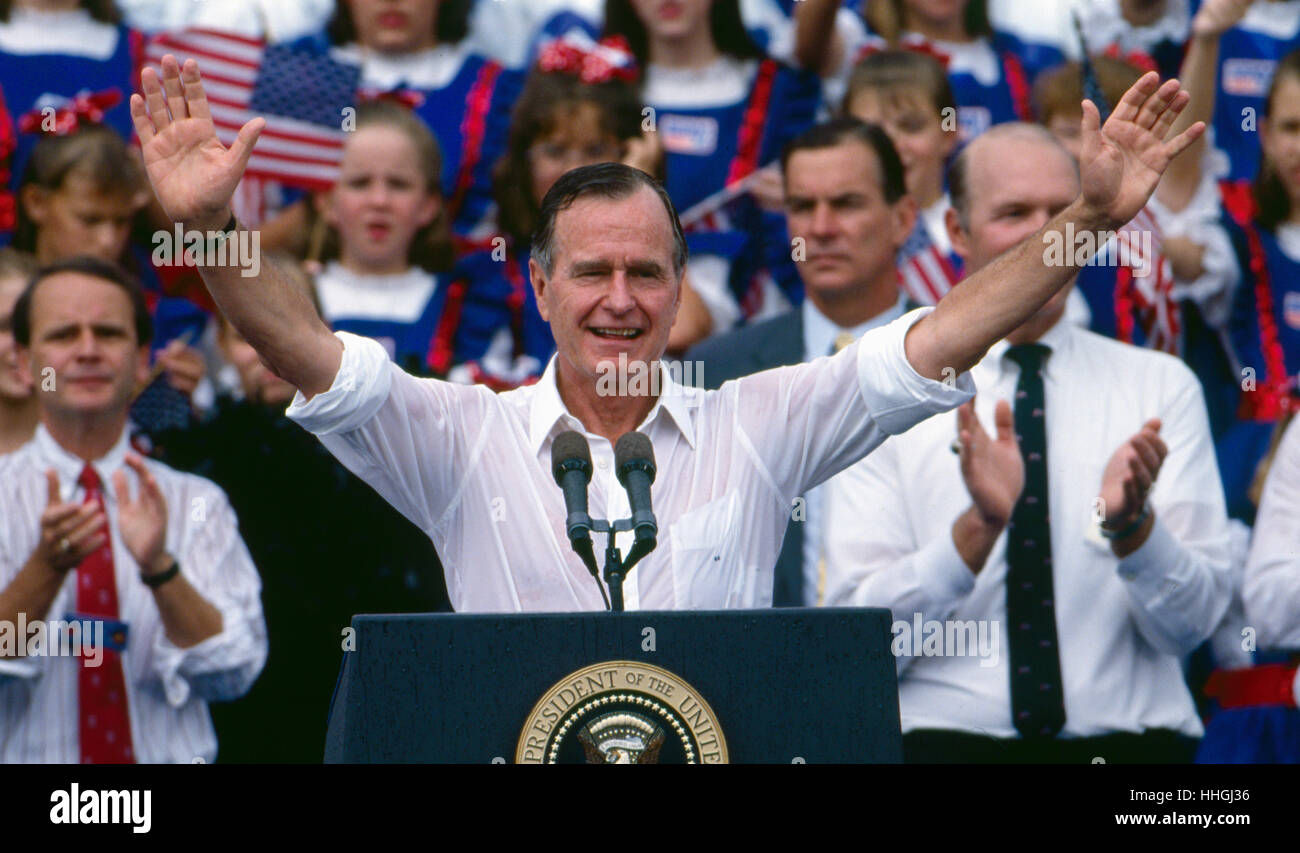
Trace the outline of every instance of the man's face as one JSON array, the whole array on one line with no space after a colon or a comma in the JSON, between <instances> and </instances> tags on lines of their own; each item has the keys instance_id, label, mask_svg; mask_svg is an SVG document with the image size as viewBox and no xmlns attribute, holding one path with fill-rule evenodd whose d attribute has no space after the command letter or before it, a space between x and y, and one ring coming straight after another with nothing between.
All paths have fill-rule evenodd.
<instances>
[{"instance_id":1,"label":"man's face","mask_svg":"<svg viewBox=\"0 0 1300 853\"><path fill-rule=\"evenodd\" d=\"M143 197L101 192L92 181L75 173L67 178L63 187L53 192L34 186L23 189L25 207L38 230L36 252L42 263L52 263L77 255L89 255L111 262L119 262L129 239L132 219L143 203Z\"/></svg>"},{"instance_id":2,"label":"man's face","mask_svg":"<svg viewBox=\"0 0 1300 853\"><path fill-rule=\"evenodd\" d=\"M434 46L434 25L440 0L347 0L355 27L358 44L381 53L408 53Z\"/></svg>"},{"instance_id":3,"label":"man's face","mask_svg":"<svg viewBox=\"0 0 1300 853\"><path fill-rule=\"evenodd\" d=\"M554 273L548 276L535 259L530 261L530 273L542 317L549 322L557 345L559 371L567 382L594 383L626 353L627 364L650 363L663 356L680 301L680 281L673 268L673 231L669 216L656 192L644 186L625 199L582 198L557 215L554 227Z\"/></svg>"},{"instance_id":4,"label":"man's face","mask_svg":"<svg viewBox=\"0 0 1300 853\"><path fill-rule=\"evenodd\" d=\"M62 417L125 415L136 388L148 378L149 350L137 342L131 301L123 289L101 279L79 273L67 272L47 277L37 286L32 300L30 346L23 354L25 379L39 388L38 397L45 410Z\"/></svg>"},{"instance_id":5,"label":"man's face","mask_svg":"<svg viewBox=\"0 0 1300 853\"><path fill-rule=\"evenodd\" d=\"M977 139L966 153L970 159L967 177L969 216L968 228L961 228L955 209L948 214L949 233L955 250L964 258L968 275L980 269L1011 248L1037 232L1054 216L1069 205L1078 194L1079 185L1074 163L1067 153L1048 141L1013 136L995 140ZM1068 286L1057 293L1030 321L1063 311L1069 290ZM1015 169L1006 168L1007 163L1017 164Z\"/></svg>"},{"instance_id":6,"label":"man's face","mask_svg":"<svg viewBox=\"0 0 1300 853\"><path fill-rule=\"evenodd\" d=\"M16 276L0 279L0 400L9 401L25 400L31 397L32 387L22 374L15 342L12 333L12 313L13 307L25 286L24 278Z\"/></svg>"},{"instance_id":7,"label":"man's face","mask_svg":"<svg viewBox=\"0 0 1300 853\"><path fill-rule=\"evenodd\" d=\"M895 288L894 273L897 253L914 223L914 212L907 197L892 205L885 200L880 164L873 150L861 142L851 140L830 148L797 150L789 159L785 176L787 225L792 240L803 240L799 271L806 288L813 298L832 299L857 294L871 284L883 281Z\"/></svg>"}]
</instances>

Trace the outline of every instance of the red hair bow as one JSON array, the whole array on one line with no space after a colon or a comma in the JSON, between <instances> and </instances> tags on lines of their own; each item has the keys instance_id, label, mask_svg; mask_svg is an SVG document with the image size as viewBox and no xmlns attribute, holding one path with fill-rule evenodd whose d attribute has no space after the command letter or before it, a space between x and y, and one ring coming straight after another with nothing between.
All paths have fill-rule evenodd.
<instances>
[{"instance_id":1,"label":"red hair bow","mask_svg":"<svg viewBox=\"0 0 1300 853\"><path fill-rule=\"evenodd\" d=\"M105 112L118 104L123 99L120 90L113 88L94 93L83 91L67 101L62 108L42 107L31 110L18 119L18 130L22 133L51 134L57 136L69 135L85 125L99 125L103 123ZM52 117L53 127L48 126Z\"/></svg>"},{"instance_id":2,"label":"red hair bow","mask_svg":"<svg viewBox=\"0 0 1300 853\"><path fill-rule=\"evenodd\" d=\"M892 48L886 43L868 43L861 48L856 56L855 63L870 55L891 49L898 50L904 50L929 56L934 59L947 71L950 61L950 56L934 47L929 41L909 39L901 41Z\"/></svg>"},{"instance_id":3,"label":"red hair bow","mask_svg":"<svg viewBox=\"0 0 1300 853\"><path fill-rule=\"evenodd\" d=\"M561 38L549 42L538 54L537 69L545 73L562 73L576 75L582 83L591 84L605 83L615 79L634 84L639 76L635 58L623 36L611 36L603 39L589 49L571 39Z\"/></svg>"},{"instance_id":4,"label":"red hair bow","mask_svg":"<svg viewBox=\"0 0 1300 853\"><path fill-rule=\"evenodd\" d=\"M1118 44L1110 44L1103 53L1105 57L1122 61L1139 69L1144 73L1151 71L1158 71L1157 63L1152 56L1145 52L1136 50L1122 53Z\"/></svg>"}]
</instances>

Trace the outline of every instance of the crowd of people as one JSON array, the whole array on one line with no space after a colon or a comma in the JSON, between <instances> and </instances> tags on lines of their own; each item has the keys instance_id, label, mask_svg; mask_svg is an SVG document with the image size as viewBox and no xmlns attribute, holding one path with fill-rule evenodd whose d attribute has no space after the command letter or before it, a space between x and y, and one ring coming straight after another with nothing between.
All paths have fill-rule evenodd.
<instances>
[{"instance_id":1,"label":"crowd of people","mask_svg":"<svg viewBox=\"0 0 1300 853\"><path fill-rule=\"evenodd\" d=\"M1300 761L1300 427L1288 428L1300 398L1300 0L716 0L0 0L0 624L55 619L119 629L101 668L0 647L0 761L319 761L347 625L354 613L534 609L556 599L519 583L485 598L467 586L464 558L422 481L398 482L399 507L359 460L308 433L356 429L362 416L302 395L273 365L301 341L286 322L282 341L245 341L239 316L209 290L195 265L156 251L173 232L154 150L201 76L215 115L238 64L200 51L154 62L177 33L227 33L254 45L283 45L356 71L334 178L325 184L252 169L230 188L231 225L206 231L205 250L254 230L259 264L285 273L269 316L317 315L332 332L372 339L404 373L507 393L547 383L565 335L539 279L548 192L576 167L621 162L662 182L688 250L665 352L710 389L764 370L815 362L944 299L1036 234L1080 194L1091 120L1120 114L1151 72L1180 79L1187 95L1160 131L1190 139L1137 216L1095 240L1091 262L1072 261L1083 241L1033 249L1047 265L1080 266L1076 278L972 367L976 399L897 433L859 463L802 468L786 529L750 531L778 554L773 567L713 556L721 606L877 606L908 624L980 621L1001 626L1001 659L897 651L905 757L917 761ZM712 501L676 537L714 551L754 523L733 502ZM779 411L750 412L786 424L815 416L788 399ZM212 157L248 157L249 127ZM636 337L642 330L609 327L598 338ZM656 601L650 581L628 601ZM707 606L677 593L664 606ZM786 478L764 476L783 502ZM586 589L570 606L599 606Z\"/></svg>"}]
</instances>

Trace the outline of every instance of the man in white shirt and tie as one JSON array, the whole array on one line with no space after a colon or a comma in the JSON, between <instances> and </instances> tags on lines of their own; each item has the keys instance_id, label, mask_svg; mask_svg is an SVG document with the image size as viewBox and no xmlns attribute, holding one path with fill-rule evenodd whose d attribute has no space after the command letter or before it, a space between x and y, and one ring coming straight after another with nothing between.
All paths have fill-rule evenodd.
<instances>
[{"instance_id":1,"label":"man in white shirt and tie","mask_svg":"<svg viewBox=\"0 0 1300 853\"><path fill-rule=\"evenodd\" d=\"M234 699L246 692L264 665L267 649L258 577L223 492L211 482L142 459L129 448L127 414L136 389L148 378L151 321L138 283L117 267L94 258L74 258L42 269L15 303L13 326L22 366L36 388L41 422L34 439L0 462L0 763L187 763L216 760L216 740L205 702Z\"/></svg>"},{"instance_id":2,"label":"man in white shirt and tie","mask_svg":"<svg viewBox=\"0 0 1300 853\"><path fill-rule=\"evenodd\" d=\"M972 372L981 395L957 413L922 423L832 481L827 533L829 604L892 608L906 761L1190 761L1202 730L1180 661L1211 633L1233 597L1226 514L1200 385L1179 359L1104 338L1063 321L1068 286L989 351ZM950 175L954 206L948 222L954 245L972 272L984 269L1022 240L1044 251L1039 228L1071 203L1080 179L1068 153L1042 127L1002 124L978 138L961 154Z\"/></svg>"},{"instance_id":3,"label":"man in white shirt and tie","mask_svg":"<svg viewBox=\"0 0 1300 853\"><path fill-rule=\"evenodd\" d=\"M412 378L393 366L372 341L329 331L271 262L252 280L206 254L199 268L222 311L276 372L301 390L288 413L432 538L444 561L450 598L458 611L569 611L601 608L601 593L566 540L564 503L550 476L550 443L563 430L581 430L589 440L596 465L589 496L592 515L617 519L631 514L613 467L613 445L620 436L638 429L652 441L659 470L653 493L662 545L629 573L625 589L628 609L699 609L766 606L771 602L772 570L794 497L870 452L889 436L969 398L974 391L964 371L1065 284L1071 271L1044 266L1040 252L1012 252L971 283L966 295L876 329L832 358L746 377L714 393L680 387L659 364L678 307L686 250L679 223L662 187L634 168L601 163L562 176L544 198L530 264L530 283L557 342L557 354L535 386L497 395L486 389ZM161 79L153 68L142 72L143 95L132 96L132 112L154 191L170 218L222 242L239 231L228 204L264 123L252 119L228 150L217 140L196 62L164 57ZM1163 138L1188 99L1173 80L1163 85L1151 74L1132 89L1101 132L1095 110L1085 119L1087 191L1048 227L1096 229L1126 222L1147 199L1169 161L1204 130L1199 125L1167 142ZM625 369L662 377L637 394L630 382L610 383L611 372Z\"/></svg>"}]
</instances>

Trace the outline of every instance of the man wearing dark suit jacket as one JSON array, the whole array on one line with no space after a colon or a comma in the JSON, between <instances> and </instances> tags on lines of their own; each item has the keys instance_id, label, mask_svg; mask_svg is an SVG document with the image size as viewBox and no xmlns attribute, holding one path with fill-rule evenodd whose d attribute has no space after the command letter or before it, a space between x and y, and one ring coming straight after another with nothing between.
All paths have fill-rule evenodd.
<instances>
[{"instance_id":1,"label":"man wearing dark suit jacket","mask_svg":"<svg viewBox=\"0 0 1300 853\"><path fill-rule=\"evenodd\" d=\"M908 307L897 285L896 255L914 225L917 210L905 191L903 166L894 147L882 129L845 117L813 128L790 143L782 157L787 222L793 254L805 286L804 304L785 313L706 341L686 353L687 360L699 363L707 386L713 389L732 379L772 368L804 362L832 353L867 330L901 316ZM819 604L822 588L820 523L822 486L817 487L796 501L775 572L774 603L777 607Z\"/></svg>"}]
</instances>

